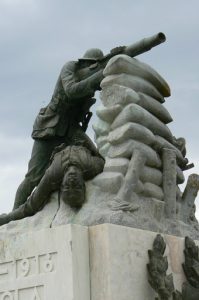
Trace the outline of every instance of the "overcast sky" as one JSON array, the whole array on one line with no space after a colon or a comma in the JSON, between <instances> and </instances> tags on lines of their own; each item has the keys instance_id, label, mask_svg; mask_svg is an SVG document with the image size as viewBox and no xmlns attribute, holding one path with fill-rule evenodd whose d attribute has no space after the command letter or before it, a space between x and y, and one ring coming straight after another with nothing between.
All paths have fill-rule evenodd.
<instances>
[{"instance_id":1,"label":"overcast sky","mask_svg":"<svg viewBox=\"0 0 199 300\"><path fill-rule=\"evenodd\" d=\"M168 1L154 0L111 0L107 1L85 0L0 0L0 101L1 105L0 118L0 212L8 212L12 207L16 189L25 175L33 141L30 137L34 119L40 108L49 102L61 67L67 60L75 60L83 55L88 48L99 47L106 53L115 46L130 44L160 31L164 32L167 37L167 42L140 56L139 59L150 64L154 68L169 82L172 93L171 97L167 99L166 104L174 120L170 127L175 137L184 136L187 141L187 155L190 161L195 163L195 168L185 174L199 172L199 141L198 137L199 119L199 62L198 58L199 48L199 4L198 0L181 1L173 0ZM88 131L92 136L92 129Z\"/></svg>"}]
</instances>

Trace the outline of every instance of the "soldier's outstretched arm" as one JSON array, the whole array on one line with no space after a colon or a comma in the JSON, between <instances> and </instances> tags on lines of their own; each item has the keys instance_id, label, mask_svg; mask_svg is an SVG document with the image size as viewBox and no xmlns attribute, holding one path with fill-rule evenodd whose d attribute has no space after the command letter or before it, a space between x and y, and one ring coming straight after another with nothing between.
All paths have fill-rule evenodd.
<instances>
[{"instance_id":1,"label":"soldier's outstretched arm","mask_svg":"<svg viewBox=\"0 0 199 300\"><path fill-rule=\"evenodd\" d=\"M68 62L63 68L60 75L65 92L69 99L76 99L84 97L93 97L95 92L95 91L100 89L100 83L104 77L103 74L103 69L99 70L87 78L82 80L81 79L81 78L77 80L75 77L76 66L74 62Z\"/></svg>"},{"instance_id":2,"label":"soldier's outstretched arm","mask_svg":"<svg viewBox=\"0 0 199 300\"><path fill-rule=\"evenodd\" d=\"M61 183L62 178L62 174L63 173L59 172L55 174L54 169L55 161L53 161L52 165L48 168L40 182L38 186L35 190L30 196L25 203L16 209L9 213L0 215L0 226L4 224L8 223L11 221L22 219L26 217L31 216L35 214L43 208L48 200L49 200L50 194L54 191L58 190Z\"/></svg>"}]
</instances>

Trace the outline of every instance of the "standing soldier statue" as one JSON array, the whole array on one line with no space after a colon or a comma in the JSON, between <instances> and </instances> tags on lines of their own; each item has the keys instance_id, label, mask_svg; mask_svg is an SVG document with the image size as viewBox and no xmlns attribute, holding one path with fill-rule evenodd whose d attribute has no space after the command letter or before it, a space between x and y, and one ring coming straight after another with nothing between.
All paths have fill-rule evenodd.
<instances>
[{"instance_id":1,"label":"standing soldier statue","mask_svg":"<svg viewBox=\"0 0 199 300\"><path fill-rule=\"evenodd\" d=\"M23 182L19 185L16 195L14 205L14 210L24 203L38 184L43 176L49 164L50 158L55 147L56 147L63 143L70 145L71 139L76 131L84 133L86 130L91 114L89 111L90 106L96 101L93 98L95 91L100 89L100 83L103 78L103 68L96 72L87 72L87 76L83 80L78 75L78 71L82 68L91 66L99 59L103 58L103 52L99 49L89 49L82 58L77 61L70 61L64 65L61 71L51 100L47 107L41 109L34 123L32 136L34 140L34 143L30 160L28 166L28 171Z\"/></svg>"},{"instance_id":2,"label":"standing soldier statue","mask_svg":"<svg viewBox=\"0 0 199 300\"><path fill-rule=\"evenodd\" d=\"M93 97L96 90L100 90L100 83L103 78L103 71L109 59L118 54L122 53L133 57L149 50L153 47L165 41L165 37L163 33L159 33L151 37L146 38L132 45L113 48L110 53L104 56L102 50L94 48L86 51L83 57L75 61L71 61L65 64L62 69L60 74L51 100L47 107L41 109L34 123L32 135L34 142L31 158L28 167L28 171L23 182L19 185L16 195L14 205L14 209L25 203L28 198L31 194L33 190L39 183L49 165L50 158L55 148L61 144L71 145L71 139L77 130L79 135L85 132L92 114L89 109L95 101Z\"/></svg>"}]
</instances>

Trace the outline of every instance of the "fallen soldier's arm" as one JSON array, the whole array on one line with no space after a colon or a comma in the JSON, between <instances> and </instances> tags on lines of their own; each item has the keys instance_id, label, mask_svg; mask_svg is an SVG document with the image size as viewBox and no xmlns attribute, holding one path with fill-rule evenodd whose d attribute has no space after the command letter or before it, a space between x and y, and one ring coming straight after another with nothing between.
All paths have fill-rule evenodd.
<instances>
[{"instance_id":1,"label":"fallen soldier's arm","mask_svg":"<svg viewBox=\"0 0 199 300\"><path fill-rule=\"evenodd\" d=\"M57 170L56 161L55 160L47 170L44 175L38 186L35 190L30 196L25 203L18 208L7 214L4 214L0 215L0 225L2 225L10 222L11 221L22 219L29 216L32 216L43 208L48 200L52 192L58 190L62 180L63 174L61 174L61 170L55 174L55 170Z\"/></svg>"},{"instance_id":2,"label":"fallen soldier's arm","mask_svg":"<svg viewBox=\"0 0 199 300\"><path fill-rule=\"evenodd\" d=\"M42 209L50 198L51 193L60 189L64 175L66 175L67 171L70 166L76 166L80 171L82 175L82 180L90 180L98 174L103 171L104 163L104 159L100 156L97 151L95 156L89 149L82 146L68 146L63 150L55 154L52 163L45 173L38 186L24 204L18 208L7 214L0 215L0 225L6 224L11 221L18 220L33 215Z\"/></svg>"}]
</instances>

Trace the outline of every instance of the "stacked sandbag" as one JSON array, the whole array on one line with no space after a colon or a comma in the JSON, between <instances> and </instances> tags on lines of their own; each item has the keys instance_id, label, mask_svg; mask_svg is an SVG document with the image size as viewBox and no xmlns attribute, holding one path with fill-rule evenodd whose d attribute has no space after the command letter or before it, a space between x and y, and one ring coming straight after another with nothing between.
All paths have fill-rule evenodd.
<instances>
[{"instance_id":1,"label":"stacked sandbag","mask_svg":"<svg viewBox=\"0 0 199 300\"><path fill-rule=\"evenodd\" d=\"M104 71L105 79L101 82L102 91L100 96L103 104L97 111L98 120L97 124L93 126L95 132L96 142L99 150L106 160L104 172L95 178L94 183L98 185L103 189L115 193L119 190L125 177L129 163L134 151L138 149L143 153L146 160L144 168L141 170L136 192L141 195L158 199L163 201L164 195L162 185L163 178L161 153L163 148L172 148L176 153L178 167L176 171L178 184L185 180L181 169L184 163L184 158L181 152L173 143L173 136L167 125L172 119L168 111L163 105L165 98L170 95L170 90L168 85L160 75L148 65L126 55L119 55L112 58L107 65Z\"/></svg>"}]
</instances>

